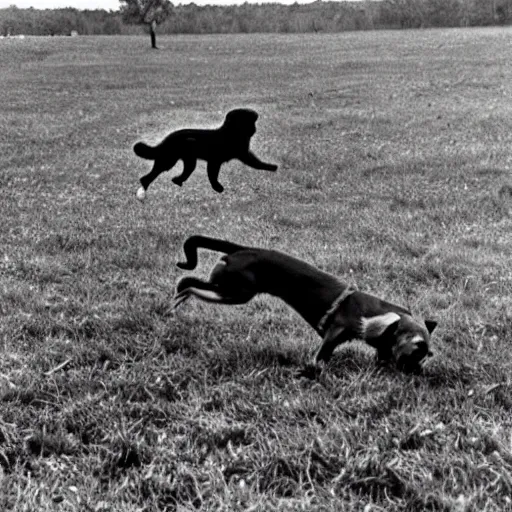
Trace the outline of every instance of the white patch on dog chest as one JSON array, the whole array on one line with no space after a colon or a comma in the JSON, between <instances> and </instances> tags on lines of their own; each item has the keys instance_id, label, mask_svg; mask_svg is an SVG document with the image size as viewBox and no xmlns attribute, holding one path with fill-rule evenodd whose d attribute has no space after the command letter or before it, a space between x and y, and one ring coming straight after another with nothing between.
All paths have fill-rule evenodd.
<instances>
[{"instance_id":1,"label":"white patch on dog chest","mask_svg":"<svg viewBox=\"0 0 512 512\"><path fill-rule=\"evenodd\" d=\"M372 317L361 317L360 323L361 337L366 340L380 337L388 327L400 320L400 316L398 314L391 312L390 312Z\"/></svg>"}]
</instances>

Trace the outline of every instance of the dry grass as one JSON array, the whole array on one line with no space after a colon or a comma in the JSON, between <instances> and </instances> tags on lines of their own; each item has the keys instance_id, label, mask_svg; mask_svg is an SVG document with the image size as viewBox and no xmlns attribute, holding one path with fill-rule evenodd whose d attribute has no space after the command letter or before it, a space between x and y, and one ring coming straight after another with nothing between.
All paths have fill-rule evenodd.
<instances>
[{"instance_id":1,"label":"dry grass","mask_svg":"<svg viewBox=\"0 0 512 512\"><path fill-rule=\"evenodd\" d=\"M497 511L512 510L511 325L512 318L511 221L512 66L508 50L512 35L509 28L284 36L274 35L161 38L161 51L150 51L145 38L48 38L2 41L0 55L1 242L0 269L0 509L19 511L271 511ZM341 348L317 381L295 378L320 341L292 310L265 296L244 307L215 307L191 301L174 316L169 310L181 241L191 233L206 233L250 244L287 250L376 294L406 305L441 323L434 337L435 356L422 376L406 376L376 366L370 349L357 344ZM278 174L251 171L233 162L220 173L227 192L214 194L201 168L182 189L173 185L168 174L156 181L144 206L134 200L137 180L148 168L130 149L135 140L156 141L173 128L221 123L225 111L238 106L250 106L261 113L253 148L266 160L280 162ZM205 272L213 257L202 253L200 273Z\"/></svg>"}]
</instances>

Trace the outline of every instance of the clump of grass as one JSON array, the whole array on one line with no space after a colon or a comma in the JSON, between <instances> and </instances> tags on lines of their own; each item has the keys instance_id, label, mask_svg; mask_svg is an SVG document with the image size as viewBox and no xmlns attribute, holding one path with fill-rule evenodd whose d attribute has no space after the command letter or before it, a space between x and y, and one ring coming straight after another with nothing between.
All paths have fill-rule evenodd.
<instances>
[{"instance_id":1,"label":"clump of grass","mask_svg":"<svg viewBox=\"0 0 512 512\"><path fill-rule=\"evenodd\" d=\"M75 451L74 448L66 438L58 434L46 434L41 431L30 436L27 442L27 449L30 454L34 456L48 457L52 455L60 456L64 454L69 455Z\"/></svg>"}]
</instances>

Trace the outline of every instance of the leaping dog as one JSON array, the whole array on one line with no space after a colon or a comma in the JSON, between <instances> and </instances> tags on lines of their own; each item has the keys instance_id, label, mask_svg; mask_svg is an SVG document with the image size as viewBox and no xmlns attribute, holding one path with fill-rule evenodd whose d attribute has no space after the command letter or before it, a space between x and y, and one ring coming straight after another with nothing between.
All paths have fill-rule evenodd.
<instances>
[{"instance_id":1,"label":"leaping dog","mask_svg":"<svg viewBox=\"0 0 512 512\"><path fill-rule=\"evenodd\" d=\"M353 339L362 339L377 350L377 356L381 360L394 362L399 370L409 373L420 371L426 357L432 355L430 348L430 336L438 323L431 320L420 321L414 318L409 310L352 288L335 277L303 261L284 253L273 250L247 247L223 240L202 236L192 236L183 243L186 261L177 263L178 267L185 270L193 270L197 264L197 249L202 248L224 253L212 270L208 281L189 276L181 279L177 285L174 308L192 296L208 302L224 304L244 304L260 293L266 293L280 298L298 312L316 331L324 339L315 357L315 362L327 362L338 345Z\"/></svg>"},{"instance_id":2,"label":"leaping dog","mask_svg":"<svg viewBox=\"0 0 512 512\"><path fill-rule=\"evenodd\" d=\"M254 110L243 108L228 111L223 125L215 129L184 129L172 132L161 142L153 147L141 142L136 143L133 150L139 157L154 161L152 170L140 179L141 185L137 192L137 199L144 201L147 189L160 174L173 168L180 158L183 162L183 170L180 175L173 177L172 181L180 187L184 184L195 170L198 159L205 160L207 164L207 174L212 188L219 193L223 192L224 188L218 181L219 172L223 163L236 159L255 169L274 172L278 169L277 165L261 161L250 149L250 142L256 131L256 122L259 116Z\"/></svg>"}]
</instances>

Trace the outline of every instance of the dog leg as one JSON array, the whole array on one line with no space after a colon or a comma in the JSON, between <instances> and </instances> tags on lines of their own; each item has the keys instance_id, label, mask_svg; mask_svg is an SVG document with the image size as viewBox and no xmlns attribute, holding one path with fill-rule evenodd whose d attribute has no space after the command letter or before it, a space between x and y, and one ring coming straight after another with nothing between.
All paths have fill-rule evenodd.
<instances>
[{"instance_id":1,"label":"dog leg","mask_svg":"<svg viewBox=\"0 0 512 512\"><path fill-rule=\"evenodd\" d=\"M324 365L330 358L335 348L340 344L350 339L350 337L343 335L346 330L344 326L331 325L325 334L320 348L313 359L301 370L297 374L298 377L304 377L310 379L316 379L321 373Z\"/></svg>"},{"instance_id":2,"label":"dog leg","mask_svg":"<svg viewBox=\"0 0 512 512\"><path fill-rule=\"evenodd\" d=\"M262 161L253 153L249 150L247 153L238 157L241 162L253 168L258 170L262 170L274 172L278 169L278 165L267 163Z\"/></svg>"},{"instance_id":3,"label":"dog leg","mask_svg":"<svg viewBox=\"0 0 512 512\"><path fill-rule=\"evenodd\" d=\"M172 168L176 164L178 159L177 158L170 160L166 166L157 161L155 161L154 165L151 171L147 174L140 178L141 185L137 191L137 197L140 201L144 200L146 195L146 191L154 180L162 173Z\"/></svg>"},{"instance_id":4,"label":"dog leg","mask_svg":"<svg viewBox=\"0 0 512 512\"><path fill-rule=\"evenodd\" d=\"M382 347L379 347L375 350L377 350L377 355L376 353L378 363L382 364L386 364L391 361L392 361L393 357L393 354L391 348L392 347L386 346Z\"/></svg>"},{"instance_id":5,"label":"dog leg","mask_svg":"<svg viewBox=\"0 0 512 512\"><path fill-rule=\"evenodd\" d=\"M219 183L218 178L220 170L221 165L218 163L209 162L207 168L207 174L211 185L214 190L218 193L223 193L224 187Z\"/></svg>"},{"instance_id":6,"label":"dog leg","mask_svg":"<svg viewBox=\"0 0 512 512\"><path fill-rule=\"evenodd\" d=\"M196 296L198 298L207 302L220 303L224 303L226 298L221 295L217 292L213 290L207 290L191 287L185 289L176 295L175 294L173 309L176 309L180 304L188 299L192 296Z\"/></svg>"},{"instance_id":7,"label":"dog leg","mask_svg":"<svg viewBox=\"0 0 512 512\"><path fill-rule=\"evenodd\" d=\"M178 306L185 301L189 299L191 295L188 292L189 288L181 292L173 297L173 305L171 309L177 309Z\"/></svg>"},{"instance_id":8,"label":"dog leg","mask_svg":"<svg viewBox=\"0 0 512 512\"><path fill-rule=\"evenodd\" d=\"M235 305L244 304L250 301L256 293L244 289L236 290L235 294L228 294L224 291L216 284L191 277L185 277L178 283L177 292L174 297L174 302L173 309L177 308L180 304L192 296L207 302L231 305Z\"/></svg>"},{"instance_id":9,"label":"dog leg","mask_svg":"<svg viewBox=\"0 0 512 512\"><path fill-rule=\"evenodd\" d=\"M196 167L197 160L192 157L188 157L183 159L183 165L184 165L182 173L176 177L172 178L172 182L180 186L191 176Z\"/></svg>"},{"instance_id":10,"label":"dog leg","mask_svg":"<svg viewBox=\"0 0 512 512\"><path fill-rule=\"evenodd\" d=\"M321 362L327 362L331 357L333 352L338 345L350 339L343 336L343 335L346 330L345 326L335 325L331 325L328 329L324 336L321 347L318 350L314 359L314 363L317 364Z\"/></svg>"},{"instance_id":11,"label":"dog leg","mask_svg":"<svg viewBox=\"0 0 512 512\"><path fill-rule=\"evenodd\" d=\"M199 279L195 277L187 276L180 279L176 287L176 292L174 297L174 301L173 310L192 295L190 291L192 289L202 290L212 292L218 292L218 287L210 282Z\"/></svg>"},{"instance_id":12,"label":"dog leg","mask_svg":"<svg viewBox=\"0 0 512 512\"><path fill-rule=\"evenodd\" d=\"M193 287L189 287L175 295L173 309L175 309L183 302L192 296L207 302L229 305L237 305L244 304L250 301L253 295L225 296L218 291L214 290L207 290Z\"/></svg>"}]
</instances>

